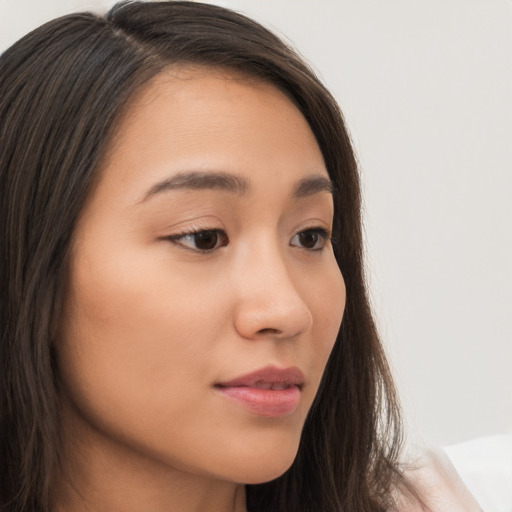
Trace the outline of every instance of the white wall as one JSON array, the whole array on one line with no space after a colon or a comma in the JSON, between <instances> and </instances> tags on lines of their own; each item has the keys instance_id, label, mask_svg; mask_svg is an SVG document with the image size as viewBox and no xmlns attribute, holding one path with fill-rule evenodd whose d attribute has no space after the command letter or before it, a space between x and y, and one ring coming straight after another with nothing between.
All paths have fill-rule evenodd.
<instances>
[{"instance_id":1,"label":"white wall","mask_svg":"<svg viewBox=\"0 0 512 512\"><path fill-rule=\"evenodd\" d=\"M445 444L512 430L512 4L511 0L220 0L216 3L240 10L286 34L314 66L337 97L345 113L360 160L365 191L368 261L373 299L380 328L394 368L411 431L433 444ZM0 0L0 48L4 48L24 33L44 21L65 12L98 7L112 2L67 0Z\"/></svg>"}]
</instances>

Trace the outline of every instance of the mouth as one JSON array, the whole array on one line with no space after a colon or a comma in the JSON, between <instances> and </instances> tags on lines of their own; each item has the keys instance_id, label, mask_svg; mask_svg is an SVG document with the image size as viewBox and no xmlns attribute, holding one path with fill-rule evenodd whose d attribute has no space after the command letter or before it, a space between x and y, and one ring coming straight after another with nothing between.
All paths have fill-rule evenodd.
<instances>
[{"instance_id":1,"label":"mouth","mask_svg":"<svg viewBox=\"0 0 512 512\"><path fill-rule=\"evenodd\" d=\"M296 410L299 404L304 383L304 376L298 368L294 367L283 369L270 366L231 380L218 383L214 386L217 392L224 397L257 415L272 418L280 418L289 416Z\"/></svg>"}]
</instances>

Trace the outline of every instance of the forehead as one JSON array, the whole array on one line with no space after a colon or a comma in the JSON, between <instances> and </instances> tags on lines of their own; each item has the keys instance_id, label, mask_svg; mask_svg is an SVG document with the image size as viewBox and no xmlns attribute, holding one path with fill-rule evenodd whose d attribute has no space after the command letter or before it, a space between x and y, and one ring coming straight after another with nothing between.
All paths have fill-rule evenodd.
<instances>
[{"instance_id":1,"label":"forehead","mask_svg":"<svg viewBox=\"0 0 512 512\"><path fill-rule=\"evenodd\" d=\"M259 126L257 120L263 124L271 118L274 122L279 119L284 125L288 121L293 121L311 136L311 130L306 120L287 94L271 83L260 78L232 70L196 65L170 66L151 80L144 88L134 95L118 125L117 140L128 137L144 125L148 128L153 127L160 130L165 125L177 127L173 134L178 135L178 128L183 129L188 124L191 130L197 130L201 124L206 128L216 125L227 127L222 121L236 121L252 128L254 133Z\"/></svg>"},{"instance_id":2,"label":"forehead","mask_svg":"<svg viewBox=\"0 0 512 512\"><path fill-rule=\"evenodd\" d=\"M222 70L196 66L192 67L169 68L156 77L134 97L120 122L103 167L103 172L115 178L143 185L174 173L191 170L206 172L210 170L228 172L242 176L251 181L270 176L277 187L281 179L287 182L313 174L327 175L321 152L306 119L286 94L273 85L259 79Z\"/></svg>"}]
</instances>

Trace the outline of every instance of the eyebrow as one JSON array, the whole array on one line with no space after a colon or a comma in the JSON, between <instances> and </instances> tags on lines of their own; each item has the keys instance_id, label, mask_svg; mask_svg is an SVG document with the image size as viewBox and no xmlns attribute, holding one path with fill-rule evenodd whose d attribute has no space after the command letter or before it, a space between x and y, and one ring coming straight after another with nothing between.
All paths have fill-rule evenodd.
<instances>
[{"instance_id":1,"label":"eyebrow","mask_svg":"<svg viewBox=\"0 0 512 512\"><path fill-rule=\"evenodd\" d=\"M143 201L144 201L160 193L172 190L178 190L182 189L189 190L193 190L216 189L234 193L238 195L244 195L249 189L249 183L245 178L231 174L222 172L208 172L193 171L189 172L181 172L152 186L144 196Z\"/></svg>"},{"instance_id":2,"label":"eyebrow","mask_svg":"<svg viewBox=\"0 0 512 512\"><path fill-rule=\"evenodd\" d=\"M333 195L333 185L330 179L324 176L317 175L313 175L305 178L299 181L295 186L292 193L292 198L301 198L306 197L322 192L327 192Z\"/></svg>"},{"instance_id":3,"label":"eyebrow","mask_svg":"<svg viewBox=\"0 0 512 512\"><path fill-rule=\"evenodd\" d=\"M239 195L243 195L250 190L250 183L246 178L228 173L222 172L212 172L190 171L188 172L181 172L152 186L143 197L142 202L143 202L158 194L172 190L221 190ZM329 178L321 175L312 175L300 180L294 187L292 193L292 198L304 198L322 192L333 193L333 186Z\"/></svg>"}]
</instances>

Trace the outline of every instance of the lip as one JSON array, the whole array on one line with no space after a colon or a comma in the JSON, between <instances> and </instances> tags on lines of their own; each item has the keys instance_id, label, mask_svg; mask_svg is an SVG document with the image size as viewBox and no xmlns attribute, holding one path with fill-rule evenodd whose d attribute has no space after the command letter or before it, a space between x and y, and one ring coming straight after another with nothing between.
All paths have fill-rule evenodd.
<instances>
[{"instance_id":1,"label":"lip","mask_svg":"<svg viewBox=\"0 0 512 512\"><path fill-rule=\"evenodd\" d=\"M269 366L225 382L215 383L215 390L225 397L258 415L271 418L285 417L291 415L297 408L300 401L301 391L304 384L304 374L296 367L292 367L281 369L274 366Z\"/></svg>"}]
</instances>

